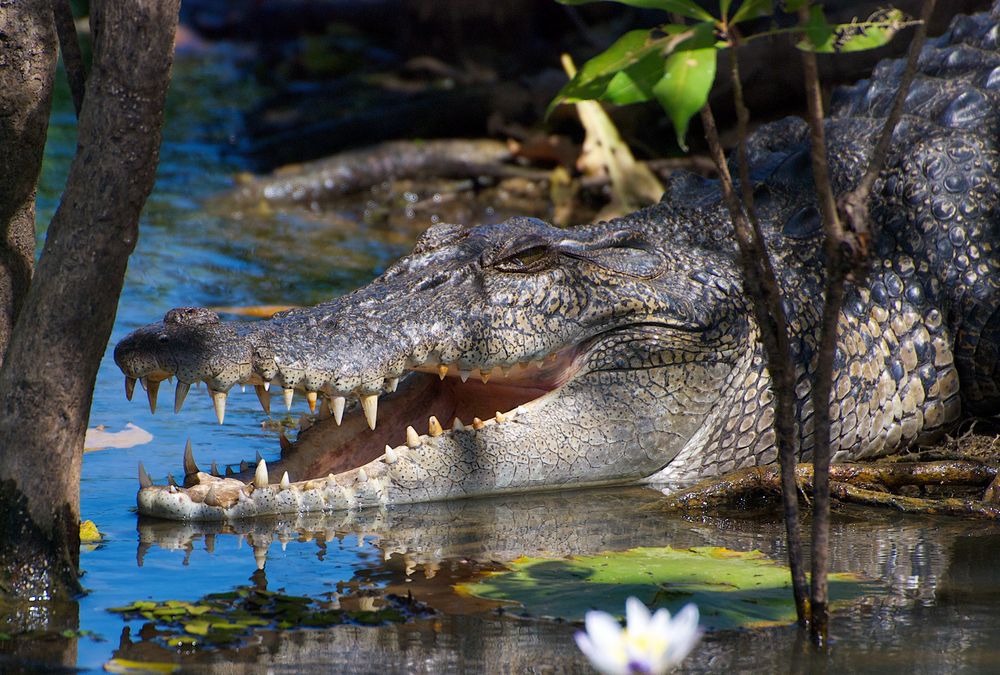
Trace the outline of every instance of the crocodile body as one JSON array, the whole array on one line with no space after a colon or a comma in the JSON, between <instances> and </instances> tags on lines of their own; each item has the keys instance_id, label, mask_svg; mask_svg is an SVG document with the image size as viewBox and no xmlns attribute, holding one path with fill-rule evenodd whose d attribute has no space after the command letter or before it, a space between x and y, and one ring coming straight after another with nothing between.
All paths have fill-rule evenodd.
<instances>
[{"instance_id":1,"label":"crocodile body","mask_svg":"<svg viewBox=\"0 0 1000 675\"><path fill-rule=\"evenodd\" d=\"M143 377L154 397L159 380L177 375L180 400L191 382L206 381L221 412L228 388L239 382L255 384L266 408L271 392L300 390L320 406L320 419L274 462L227 478L200 472L190 460L184 485L155 485L140 471L139 512L171 518L214 520L272 513L330 510L572 486L691 480L777 459L769 377L737 264L729 219L714 181L678 175L660 204L619 219L565 230L526 217L483 226L436 225L426 232L411 252L362 289L316 307L288 312L259 323L223 323L209 309L173 309L161 322L136 331L118 345L114 356L130 382ZM892 453L938 435L965 414L995 414L1000 408L1000 327L997 136L1000 99L1000 11L956 19L949 30L926 47L884 170L873 191L874 262L865 282L848 287L840 323L831 405L834 461L858 460ZM790 118L761 128L749 140L755 205L785 300L796 367L801 459L810 458L812 445L810 385L824 287L821 224L816 210L805 122ZM827 126L831 176L839 194L859 181L894 95L902 63L880 63L871 79L835 93Z\"/></svg>"}]
</instances>

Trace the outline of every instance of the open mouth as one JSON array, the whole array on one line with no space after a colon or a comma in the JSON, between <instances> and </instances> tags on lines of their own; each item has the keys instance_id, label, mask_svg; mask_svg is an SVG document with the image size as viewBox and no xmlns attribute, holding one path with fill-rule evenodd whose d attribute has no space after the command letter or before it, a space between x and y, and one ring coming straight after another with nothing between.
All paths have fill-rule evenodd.
<instances>
[{"instance_id":1,"label":"open mouth","mask_svg":"<svg viewBox=\"0 0 1000 675\"><path fill-rule=\"evenodd\" d=\"M414 367L397 381L387 379L385 390L379 395L342 397L329 390L304 392L315 417L304 424L294 445L282 437L282 458L269 464L259 457L253 466L247 461L219 468L213 461L210 471L200 470L189 448L185 451L183 483L168 476L167 486L155 485L140 464L140 512L171 517L210 519L304 510L328 510L345 507L341 499L328 499L329 493L346 494L349 507L384 501L384 490L398 478L393 475L409 464L415 468L427 459L427 453L461 445L453 435L464 436L488 433L491 426L512 423L536 407L579 373L586 349L572 345L537 361L519 363L507 368L461 370L446 364L425 363ZM162 369L146 373L126 373L126 392L131 395L136 376L140 376L154 411L159 383L171 375ZM270 412L272 387L265 385L258 375L248 375L244 383L254 385L265 412ZM225 393L210 388L220 422L224 418ZM191 384L178 382L174 409L178 411ZM366 491L357 489L368 482L379 485L374 499L358 499ZM285 387L284 398L290 408L295 391ZM448 465L448 457L437 457L434 463Z\"/></svg>"},{"instance_id":2,"label":"open mouth","mask_svg":"<svg viewBox=\"0 0 1000 675\"><path fill-rule=\"evenodd\" d=\"M304 431L295 447L283 455L279 469L289 471L291 477L312 478L345 472L365 465L381 457L389 450L417 447L427 437L436 438L455 432L477 431L489 425L511 420L546 396L567 382L579 369L575 348L569 348L542 361L522 364L506 370L462 372L442 366L426 365L417 368L400 381L395 391L382 396L376 411L366 410L362 400L348 408L339 419L335 398L326 398L317 402L317 424Z\"/></svg>"}]
</instances>

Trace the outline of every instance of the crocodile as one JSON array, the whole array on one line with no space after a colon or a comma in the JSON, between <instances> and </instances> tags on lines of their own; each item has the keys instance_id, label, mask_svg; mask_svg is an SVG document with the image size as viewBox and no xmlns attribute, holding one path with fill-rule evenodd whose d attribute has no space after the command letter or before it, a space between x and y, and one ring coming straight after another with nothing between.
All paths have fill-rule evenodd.
<instances>
[{"instance_id":1,"label":"crocodile","mask_svg":"<svg viewBox=\"0 0 1000 675\"><path fill-rule=\"evenodd\" d=\"M265 322L224 322L209 308L174 308L159 322L136 330L116 345L115 360L126 376L126 394L142 379L154 408L160 381L176 376L175 410L194 382L206 382L221 424L228 390L237 383L253 384L267 413L272 393L281 390L287 403L300 391L318 412L316 423L284 446L279 461L244 463L241 471L203 472L186 452L184 481L155 485L140 465L139 513L183 520L222 520L269 514L329 511L581 486L690 481L776 460L773 395L757 328L743 288L728 217L716 180L678 173L659 204L623 217L564 229L524 216L493 225L436 224L422 235L413 250L366 286L318 306L281 312ZM1000 97L1000 4L991 13L956 18L944 34L927 42L871 204L873 261L865 280L850 282L839 323L831 406L833 461L855 461L886 455L934 439L965 416L996 414L1000 408L1000 326L997 135ZM807 126L791 117L764 125L748 141L755 209L784 296L796 373L799 457L808 461L813 449L810 383L816 359L824 280L822 229L812 184ZM832 184L839 195L858 184L893 100L904 63L883 60L869 79L835 91L826 123Z\"/></svg>"}]
</instances>

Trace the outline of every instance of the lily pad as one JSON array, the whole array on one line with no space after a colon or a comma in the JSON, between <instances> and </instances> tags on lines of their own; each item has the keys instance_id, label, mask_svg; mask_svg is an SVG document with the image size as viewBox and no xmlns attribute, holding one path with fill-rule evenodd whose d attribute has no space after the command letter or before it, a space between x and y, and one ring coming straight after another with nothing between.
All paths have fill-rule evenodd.
<instances>
[{"instance_id":1,"label":"lily pad","mask_svg":"<svg viewBox=\"0 0 1000 675\"><path fill-rule=\"evenodd\" d=\"M114 658L104 663L104 670L111 673L131 674L150 673L172 673L180 670L180 666L174 663L164 662L155 662L135 661L118 658Z\"/></svg>"},{"instance_id":2,"label":"lily pad","mask_svg":"<svg viewBox=\"0 0 1000 675\"><path fill-rule=\"evenodd\" d=\"M83 520L80 525L80 539L81 543L92 543L101 542L102 536L93 520Z\"/></svg>"},{"instance_id":3,"label":"lily pad","mask_svg":"<svg viewBox=\"0 0 1000 675\"><path fill-rule=\"evenodd\" d=\"M519 603L528 614L579 621L589 609L600 609L621 617L626 598L633 595L652 607L666 607L675 612L690 601L698 605L703 627L708 630L721 630L793 623L796 618L788 569L756 551L740 552L718 547L665 548L640 548L565 559L521 558L511 563L509 571L495 573L480 580L458 585L459 590L481 598ZM874 583L849 574L833 574L828 578L831 603L840 604L879 591Z\"/></svg>"},{"instance_id":4,"label":"lily pad","mask_svg":"<svg viewBox=\"0 0 1000 675\"><path fill-rule=\"evenodd\" d=\"M239 587L232 591L207 595L197 602L170 600L162 602L140 600L108 611L123 614L125 619L145 619L155 628L150 639L161 646L175 647L180 646L204 648L228 644L249 638L258 630L269 628L283 629L328 627L341 624L374 625L406 621L413 617L427 616L432 613L430 609L412 599L389 595L382 598L382 606L371 611L343 609L327 601L249 587Z\"/></svg>"}]
</instances>

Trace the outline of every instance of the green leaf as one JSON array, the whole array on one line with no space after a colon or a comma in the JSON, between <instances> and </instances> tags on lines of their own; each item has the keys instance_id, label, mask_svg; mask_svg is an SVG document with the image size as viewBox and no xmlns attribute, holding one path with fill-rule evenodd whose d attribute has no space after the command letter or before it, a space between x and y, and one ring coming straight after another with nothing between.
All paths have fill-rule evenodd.
<instances>
[{"instance_id":1,"label":"green leaf","mask_svg":"<svg viewBox=\"0 0 1000 675\"><path fill-rule=\"evenodd\" d=\"M211 625L209 621L204 619L196 619L184 624L184 630L191 634L204 636L208 634Z\"/></svg>"},{"instance_id":2,"label":"green leaf","mask_svg":"<svg viewBox=\"0 0 1000 675\"><path fill-rule=\"evenodd\" d=\"M705 105L715 77L717 51L714 47L674 53L666 59L663 78L653 87L654 94L667 113L674 126L679 146L683 149L687 149L685 138L690 119Z\"/></svg>"},{"instance_id":3,"label":"green leaf","mask_svg":"<svg viewBox=\"0 0 1000 675\"><path fill-rule=\"evenodd\" d=\"M821 51L821 46L832 42L834 27L828 23L824 14L822 7L816 6L811 6L809 12L809 20L802 26L805 38L798 43L797 48L804 50Z\"/></svg>"},{"instance_id":4,"label":"green leaf","mask_svg":"<svg viewBox=\"0 0 1000 675\"><path fill-rule=\"evenodd\" d=\"M650 31L644 29L627 32L606 50L586 62L571 80L560 91L550 105L550 109L561 102L599 99L616 73L635 64L649 54L655 52L658 46L650 43Z\"/></svg>"},{"instance_id":5,"label":"green leaf","mask_svg":"<svg viewBox=\"0 0 1000 675\"><path fill-rule=\"evenodd\" d=\"M655 37L650 30L637 30L626 33L605 51L589 60L560 91L549 105L548 114L560 103L602 99L613 80L620 73L643 63L637 72L642 73L655 66L650 59L655 58L664 59L664 55L672 51L704 48L714 44L714 23L704 22L693 26L666 25L656 30L660 35ZM615 88L615 95L632 76L627 74L621 78ZM645 99L621 94L622 98L634 102Z\"/></svg>"},{"instance_id":6,"label":"green leaf","mask_svg":"<svg viewBox=\"0 0 1000 675\"><path fill-rule=\"evenodd\" d=\"M775 14L774 9L773 0L745 0L730 20L730 24L735 24L740 22Z\"/></svg>"},{"instance_id":7,"label":"green leaf","mask_svg":"<svg viewBox=\"0 0 1000 675\"><path fill-rule=\"evenodd\" d=\"M714 21L715 19L712 15L698 5L692 0L612 0L623 4L644 9L655 9L673 13L689 18L704 21ZM574 5L588 4L604 0L558 0L561 4Z\"/></svg>"},{"instance_id":8,"label":"green leaf","mask_svg":"<svg viewBox=\"0 0 1000 675\"><path fill-rule=\"evenodd\" d=\"M666 60L658 53L652 53L633 65L617 73L611 80L601 98L617 105L626 105L653 100L655 96L653 89L654 85L663 77Z\"/></svg>"},{"instance_id":9,"label":"green leaf","mask_svg":"<svg viewBox=\"0 0 1000 675\"><path fill-rule=\"evenodd\" d=\"M807 29L806 33L808 40L802 41L796 46L801 49L814 51L820 53L843 53L870 50L887 44L901 28L909 25L902 11L894 9L878 11L865 21L855 21L847 24L825 25L822 30L818 28L815 36ZM813 23L812 15L809 24ZM817 26L820 20L816 20Z\"/></svg>"},{"instance_id":10,"label":"green leaf","mask_svg":"<svg viewBox=\"0 0 1000 675\"><path fill-rule=\"evenodd\" d=\"M636 549L563 559L522 558L512 562L510 571L489 576L479 581L460 584L457 589L487 599L520 603L529 614L580 621L589 609L597 608L621 617L627 596L636 596L649 606L668 607L672 612L691 601L698 605L703 627L710 631L793 623L796 617L788 569L772 561L759 552L739 552L717 547L701 547L682 550L666 547ZM831 574L829 578L830 599L839 604L873 594L877 587L850 574Z\"/></svg>"},{"instance_id":11,"label":"green leaf","mask_svg":"<svg viewBox=\"0 0 1000 675\"><path fill-rule=\"evenodd\" d=\"M173 663L161 662L136 661L117 658L114 658L104 663L103 667L106 672L124 674L173 673L180 670L180 665Z\"/></svg>"}]
</instances>

